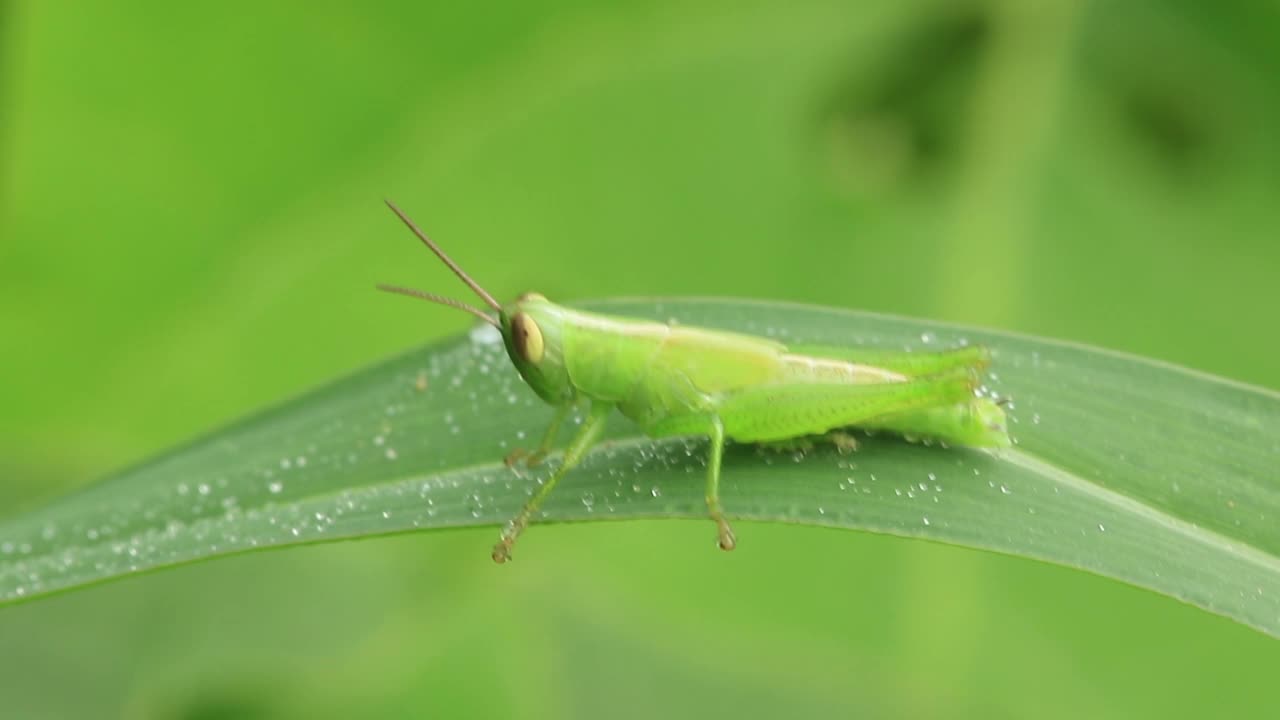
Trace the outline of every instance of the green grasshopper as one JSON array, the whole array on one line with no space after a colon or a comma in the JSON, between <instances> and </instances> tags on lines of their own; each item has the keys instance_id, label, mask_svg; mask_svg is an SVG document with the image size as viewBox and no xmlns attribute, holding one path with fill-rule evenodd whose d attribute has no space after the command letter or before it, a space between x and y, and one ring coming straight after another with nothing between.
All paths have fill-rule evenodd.
<instances>
[{"instance_id":1,"label":"green grasshopper","mask_svg":"<svg viewBox=\"0 0 1280 720\"><path fill-rule=\"evenodd\" d=\"M792 346L750 335L585 312L561 306L536 293L529 292L502 306L437 246L394 203L386 203L414 234L490 307L497 316L457 300L403 287L379 285L380 290L407 295L466 311L499 329L512 364L534 392L556 410L539 446L532 454L514 450L506 462L538 463L552 448L561 425L574 407L585 401L588 410L580 428L565 450L559 466L507 524L491 554L495 563L509 561L514 543L565 474L577 466L602 433L607 418L615 408L653 438L695 435L710 438L705 497L709 515L718 527L718 547L731 551L737 543L719 497L721 466L726 440L777 446L826 440L848 450L854 443L845 428L880 430L972 447L1009 447L1004 411L998 402L976 395L980 370L989 365L990 353L982 346L932 353L913 353L812 346Z\"/></svg>"}]
</instances>

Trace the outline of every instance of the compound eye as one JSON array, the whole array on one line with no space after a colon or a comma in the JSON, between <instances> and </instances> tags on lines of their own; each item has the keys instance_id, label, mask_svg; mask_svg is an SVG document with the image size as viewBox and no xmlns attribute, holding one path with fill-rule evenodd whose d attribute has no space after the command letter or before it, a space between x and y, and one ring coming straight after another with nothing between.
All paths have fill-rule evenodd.
<instances>
[{"instance_id":1,"label":"compound eye","mask_svg":"<svg viewBox=\"0 0 1280 720\"><path fill-rule=\"evenodd\" d=\"M524 302L536 300L546 300L545 296L536 292L525 292L517 298L517 302Z\"/></svg>"},{"instance_id":2,"label":"compound eye","mask_svg":"<svg viewBox=\"0 0 1280 720\"><path fill-rule=\"evenodd\" d=\"M519 356L527 362L536 365L540 362L544 354L544 343L541 331L535 320L527 314L521 312L513 316L511 323L514 345Z\"/></svg>"}]
</instances>

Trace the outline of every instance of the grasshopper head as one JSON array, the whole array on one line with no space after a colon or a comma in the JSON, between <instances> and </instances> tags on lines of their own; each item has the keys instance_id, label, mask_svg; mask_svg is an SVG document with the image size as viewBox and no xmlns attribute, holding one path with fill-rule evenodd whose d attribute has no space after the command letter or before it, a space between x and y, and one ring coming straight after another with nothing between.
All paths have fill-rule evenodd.
<instances>
[{"instance_id":1,"label":"grasshopper head","mask_svg":"<svg viewBox=\"0 0 1280 720\"><path fill-rule=\"evenodd\" d=\"M564 360L562 333L564 325L563 309L537 293L525 293L500 311L499 325L508 354L519 373L535 392L548 403L559 405L573 398L573 391Z\"/></svg>"},{"instance_id":2,"label":"grasshopper head","mask_svg":"<svg viewBox=\"0 0 1280 720\"><path fill-rule=\"evenodd\" d=\"M381 290L414 297L467 312L496 327L502 335L509 356L520 374L538 395L549 403L560 405L573 397L573 391L564 362L562 331L565 321L564 310L537 293L527 293L505 306L501 305L431 240L394 204L387 200L388 206L433 253L443 262L491 309L497 312L496 318L485 310L454 299L414 289L388 285L378 285Z\"/></svg>"}]
</instances>

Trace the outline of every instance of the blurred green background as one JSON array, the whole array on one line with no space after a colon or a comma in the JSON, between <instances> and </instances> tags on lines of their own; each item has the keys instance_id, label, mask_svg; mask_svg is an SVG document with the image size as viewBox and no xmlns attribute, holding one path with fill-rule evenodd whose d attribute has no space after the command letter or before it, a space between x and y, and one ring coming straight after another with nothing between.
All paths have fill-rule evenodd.
<instances>
[{"instance_id":1,"label":"blurred green background","mask_svg":"<svg viewBox=\"0 0 1280 720\"><path fill-rule=\"evenodd\" d=\"M642 294L702 294L784 299L937 318L1104 345L1271 387L1280 386L1275 314L1280 300L1280 6L1249 2L657 2L502 4L226 3L211 5L137 1L0 4L0 505L14 513L273 402L410 346L467 328L467 316L373 293L375 281L401 282L467 297L380 204L394 197L499 297L534 288L560 299ZM1218 617L1100 578L1022 560L866 534L766 525L740 527L750 541L730 557L713 551L703 523L651 522L542 527L513 567L487 561L493 530L439 532L218 560L0 610L0 716L17 718L520 717L782 716L1095 718L1257 716L1280 703L1280 643Z\"/></svg>"}]
</instances>

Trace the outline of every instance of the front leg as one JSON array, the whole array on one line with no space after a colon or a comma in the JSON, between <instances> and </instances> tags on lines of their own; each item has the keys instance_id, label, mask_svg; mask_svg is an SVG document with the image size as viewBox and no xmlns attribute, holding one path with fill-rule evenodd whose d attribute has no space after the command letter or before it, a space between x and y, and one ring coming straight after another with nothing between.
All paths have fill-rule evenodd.
<instances>
[{"instance_id":1,"label":"front leg","mask_svg":"<svg viewBox=\"0 0 1280 720\"><path fill-rule=\"evenodd\" d=\"M499 542L493 548L492 559L500 565L511 558L511 551L515 541L527 526L546 498L565 474L578 464L603 431L605 421L613 406L605 402L592 401L588 416L584 421L582 427L566 449L560 465L525 504L517 514L508 524L502 534Z\"/></svg>"},{"instance_id":2,"label":"front leg","mask_svg":"<svg viewBox=\"0 0 1280 720\"><path fill-rule=\"evenodd\" d=\"M509 468L522 461L529 467L535 466L541 462L550 451L556 440L560 426L573 408L573 402L567 402L556 408L551 421L538 447L532 452L528 452L522 448L515 448L505 457L504 462Z\"/></svg>"}]
</instances>

